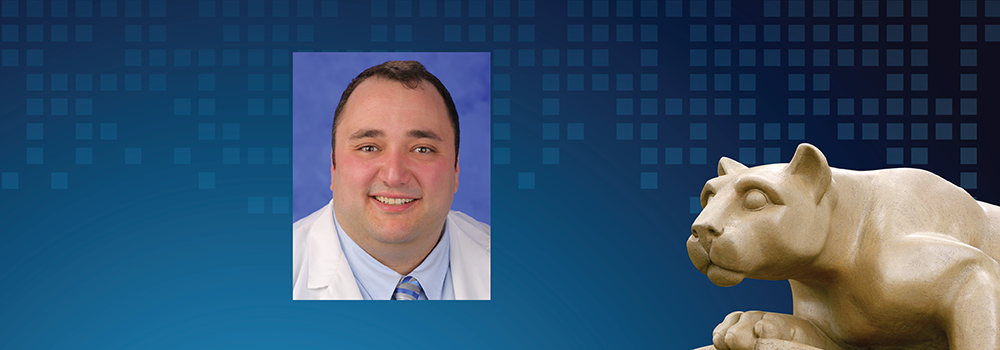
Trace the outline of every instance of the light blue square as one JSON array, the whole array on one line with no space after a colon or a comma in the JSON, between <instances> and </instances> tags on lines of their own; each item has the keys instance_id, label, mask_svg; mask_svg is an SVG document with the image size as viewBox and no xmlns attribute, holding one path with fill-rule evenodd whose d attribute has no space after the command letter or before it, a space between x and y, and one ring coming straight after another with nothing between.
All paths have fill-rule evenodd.
<instances>
[{"instance_id":1,"label":"light blue square","mask_svg":"<svg viewBox=\"0 0 1000 350\"><path fill-rule=\"evenodd\" d=\"M634 100L630 98L617 98L616 101L616 115L631 115L635 112L633 110L634 108Z\"/></svg>"},{"instance_id":2,"label":"light blue square","mask_svg":"<svg viewBox=\"0 0 1000 350\"><path fill-rule=\"evenodd\" d=\"M616 91L633 91L633 74L616 74Z\"/></svg>"},{"instance_id":3,"label":"light blue square","mask_svg":"<svg viewBox=\"0 0 1000 350\"><path fill-rule=\"evenodd\" d=\"M732 91L732 76L729 74L715 74L713 78L714 82L713 87L715 91Z\"/></svg>"},{"instance_id":4,"label":"light blue square","mask_svg":"<svg viewBox=\"0 0 1000 350\"><path fill-rule=\"evenodd\" d=\"M911 74L910 79L911 77L911 90L916 91L927 91L929 86L928 79L928 74Z\"/></svg>"},{"instance_id":5,"label":"light blue square","mask_svg":"<svg viewBox=\"0 0 1000 350\"><path fill-rule=\"evenodd\" d=\"M904 149L896 147L888 147L886 155L886 163L890 165L899 165L903 164Z\"/></svg>"},{"instance_id":6,"label":"light blue square","mask_svg":"<svg viewBox=\"0 0 1000 350\"><path fill-rule=\"evenodd\" d=\"M31 165L40 165L44 163L44 153L43 148L26 148L26 164Z\"/></svg>"},{"instance_id":7,"label":"light blue square","mask_svg":"<svg viewBox=\"0 0 1000 350\"><path fill-rule=\"evenodd\" d=\"M640 189L658 189L658 173L654 172L641 172L640 175Z\"/></svg>"},{"instance_id":8,"label":"light blue square","mask_svg":"<svg viewBox=\"0 0 1000 350\"><path fill-rule=\"evenodd\" d=\"M879 54L879 50L875 49L862 49L862 66L879 66L879 60L880 62Z\"/></svg>"},{"instance_id":9,"label":"light blue square","mask_svg":"<svg viewBox=\"0 0 1000 350\"><path fill-rule=\"evenodd\" d=\"M609 29L608 25L602 25L599 24L591 26L591 42L609 42Z\"/></svg>"},{"instance_id":10,"label":"light blue square","mask_svg":"<svg viewBox=\"0 0 1000 350\"><path fill-rule=\"evenodd\" d=\"M658 49L641 49L640 52L640 65L644 67L657 66L658 64Z\"/></svg>"},{"instance_id":11,"label":"light blue square","mask_svg":"<svg viewBox=\"0 0 1000 350\"><path fill-rule=\"evenodd\" d=\"M504 98L495 98L493 101L493 115L510 115L510 99Z\"/></svg>"},{"instance_id":12,"label":"light blue square","mask_svg":"<svg viewBox=\"0 0 1000 350\"><path fill-rule=\"evenodd\" d=\"M854 123L837 123L837 140L854 140L855 136L854 135Z\"/></svg>"},{"instance_id":13,"label":"light blue square","mask_svg":"<svg viewBox=\"0 0 1000 350\"><path fill-rule=\"evenodd\" d=\"M977 189L977 172L960 172L960 186L965 189Z\"/></svg>"},{"instance_id":14,"label":"light blue square","mask_svg":"<svg viewBox=\"0 0 1000 350\"><path fill-rule=\"evenodd\" d=\"M19 174L15 172L4 172L0 174L0 189L19 189ZM6 4L6 0L4 3Z\"/></svg>"},{"instance_id":15,"label":"light blue square","mask_svg":"<svg viewBox=\"0 0 1000 350\"><path fill-rule=\"evenodd\" d=\"M640 148L640 164L647 165L653 165L657 164L658 152L657 148L648 147Z\"/></svg>"},{"instance_id":16,"label":"light blue square","mask_svg":"<svg viewBox=\"0 0 1000 350\"><path fill-rule=\"evenodd\" d=\"M633 130L634 128L632 123L616 123L616 140L633 140Z\"/></svg>"},{"instance_id":17,"label":"light blue square","mask_svg":"<svg viewBox=\"0 0 1000 350\"><path fill-rule=\"evenodd\" d=\"M739 140L756 140L756 123L739 123Z\"/></svg>"},{"instance_id":18,"label":"light blue square","mask_svg":"<svg viewBox=\"0 0 1000 350\"><path fill-rule=\"evenodd\" d=\"M609 81L609 76L606 74L592 74L592 91L608 91Z\"/></svg>"},{"instance_id":19,"label":"light blue square","mask_svg":"<svg viewBox=\"0 0 1000 350\"><path fill-rule=\"evenodd\" d=\"M510 26L505 24L498 25L493 25L493 41L498 42L509 42L511 39L510 30Z\"/></svg>"},{"instance_id":20,"label":"light blue square","mask_svg":"<svg viewBox=\"0 0 1000 350\"><path fill-rule=\"evenodd\" d=\"M813 108L813 115L830 115L830 100L825 98L821 98L812 100Z\"/></svg>"},{"instance_id":21,"label":"light blue square","mask_svg":"<svg viewBox=\"0 0 1000 350\"><path fill-rule=\"evenodd\" d=\"M654 42L658 41L658 26L654 24L645 24L640 26L640 42Z\"/></svg>"},{"instance_id":22,"label":"light blue square","mask_svg":"<svg viewBox=\"0 0 1000 350\"><path fill-rule=\"evenodd\" d=\"M715 42L730 42L732 39L732 34L731 36L732 29L730 25L722 24L714 25L714 38L713 38Z\"/></svg>"},{"instance_id":23,"label":"light blue square","mask_svg":"<svg viewBox=\"0 0 1000 350\"><path fill-rule=\"evenodd\" d=\"M765 49L763 52L763 57L764 66L774 67L781 66L781 50L775 49Z\"/></svg>"},{"instance_id":24,"label":"light blue square","mask_svg":"<svg viewBox=\"0 0 1000 350\"><path fill-rule=\"evenodd\" d=\"M924 147L915 147L911 149L911 164L924 165L928 164L928 148Z\"/></svg>"},{"instance_id":25,"label":"light blue square","mask_svg":"<svg viewBox=\"0 0 1000 350\"><path fill-rule=\"evenodd\" d=\"M519 0L518 3L518 17L535 17L535 0Z\"/></svg>"},{"instance_id":26,"label":"light blue square","mask_svg":"<svg viewBox=\"0 0 1000 350\"><path fill-rule=\"evenodd\" d=\"M142 74L125 74L125 83L124 85L125 91L142 91Z\"/></svg>"},{"instance_id":27,"label":"light blue square","mask_svg":"<svg viewBox=\"0 0 1000 350\"><path fill-rule=\"evenodd\" d=\"M567 91L584 91L584 74L567 74Z\"/></svg>"},{"instance_id":28,"label":"light blue square","mask_svg":"<svg viewBox=\"0 0 1000 350\"><path fill-rule=\"evenodd\" d=\"M535 66L535 50L531 49L522 49L518 51L518 66Z\"/></svg>"},{"instance_id":29,"label":"light blue square","mask_svg":"<svg viewBox=\"0 0 1000 350\"><path fill-rule=\"evenodd\" d=\"M928 60L929 62L928 53L928 49L912 49L911 52L911 65L920 67L924 66L928 66Z\"/></svg>"},{"instance_id":30,"label":"light blue square","mask_svg":"<svg viewBox=\"0 0 1000 350\"><path fill-rule=\"evenodd\" d=\"M777 163L781 161L780 156L780 148L772 147L763 148L763 163L767 164L768 163Z\"/></svg>"},{"instance_id":31,"label":"light blue square","mask_svg":"<svg viewBox=\"0 0 1000 350\"><path fill-rule=\"evenodd\" d=\"M584 123L567 123L567 140L584 140Z\"/></svg>"},{"instance_id":32,"label":"light blue square","mask_svg":"<svg viewBox=\"0 0 1000 350\"><path fill-rule=\"evenodd\" d=\"M690 148L689 157L690 164L702 165L707 163L707 148Z\"/></svg>"},{"instance_id":33,"label":"light blue square","mask_svg":"<svg viewBox=\"0 0 1000 350\"><path fill-rule=\"evenodd\" d=\"M75 110L77 115L93 115L93 103L91 98L78 98L74 100L75 106Z\"/></svg>"},{"instance_id":34,"label":"light blue square","mask_svg":"<svg viewBox=\"0 0 1000 350\"><path fill-rule=\"evenodd\" d=\"M640 123L640 139L645 140L657 140L658 136L658 123Z\"/></svg>"},{"instance_id":35,"label":"light blue square","mask_svg":"<svg viewBox=\"0 0 1000 350\"><path fill-rule=\"evenodd\" d=\"M826 49L817 49L813 51L813 65L822 67L823 66L830 66L830 50Z\"/></svg>"},{"instance_id":36,"label":"light blue square","mask_svg":"<svg viewBox=\"0 0 1000 350\"><path fill-rule=\"evenodd\" d=\"M781 133L781 123L763 123L763 140L779 140Z\"/></svg>"},{"instance_id":37,"label":"light blue square","mask_svg":"<svg viewBox=\"0 0 1000 350\"><path fill-rule=\"evenodd\" d=\"M247 149L247 163L253 165L259 165L265 163L265 148L261 147L251 147Z\"/></svg>"},{"instance_id":38,"label":"light blue square","mask_svg":"<svg viewBox=\"0 0 1000 350\"><path fill-rule=\"evenodd\" d=\"M657 91L658 87L658 74L641 74L640 79L640 89L643 91Z\"/></svg>"},{"instance_id":39,"label":"light blue square","mask_svg":"<svg viewBox=\"0 0 1000 350\"><path fill-rule=\"evenodd\" d=\"M264 214L266 205L265 197L248 197L248 205L247 210L248 214Z\"/></svg>"},{"instance_id":40,"label":"light blue square","mask_svg":"<svg viewBox=\"0 0 1000 350\"><path fill-rule=\"evenodd\" d=\"M44 128L42 123L26 123L26 140L43 140L43 130Z\"/></svg>"},{"instance_id":41,"label":"light blue square","mask_svg":"<svg viewBox=\"0 0 1000 350\"><path fill-rule=\"evenodd\" d=\"M756 148L748 147L750 148L744 147L740 147L739 152L738 161L743 164L750 165L757 164L756 153Z\"/></svg>"},{"instance_id":42,"label":"light blue square","mask_svg":"<svg viewBox=\"0 0 1000 350\"><path fill-rule=\"evenodd\" d=\"M557 49L543 49L542 52L542 65L545 66L551 67L560 65L560 51Z\"/></svg>"},{"instance_id":43,"label":"light blue square","mask_svg":"<svg viewBox=\"0 0 1000 350\"><path fill-rule=\"evenodd\" d=\"M799 98L792 98L788 100L788 111L789 115L805 115L805 99Z\"/></svg>"},{"instance_id":44,"label":"light blue square","mask_svg":"<svg viewBox=\"0 0 1000 350\"><path fill-rule=\"evenodd\" d=\"M567 51L567 65L572 66L584 66L584 51L579 49L571 49Z\"/></svg>"},{"instance_id":45,"label":"light blue square","mask_svg":"<svg viewBox=\"0 0 1000 350\"><path fill-rule=\"evenodd\" d=\"M128 165L137 165L142 164L142 149L138 148L127 147L125 150L125 154L124 163Z\"/></svg>"},{"instance_id":46,"label":"light blue square","mask_svg":"<svg viewBox=\"0 0 1000 350\"><path fill-rule=\"evenodd\" d=\"M658 109L658 100L655 98L641 98L640 101L640 115L657 115Z\"/></svg>"},{"instance_id":47,"label":"light blue square","mask_svg":"<svg viewBox=\"0 0 1000 350\"><path fill-rule=\"evenodd\" d=\"M886 115L903 115L904 111L904 100L897 98L886 99Z\"/></svg>"},{"instance_id":48,"label":"light blue square","mask_svg":"<svg viewBox=\"0 0 1000 350\"><path fill-rule=\"evenodd\" d=\"M51 115L68 115L68 99L64 98L54 98L50 100Z\"/></svg>"},{"instance_id":49,"label":"light blue square","mask_svg":"<svg viewBox=\"0 0 1000 350\"><path fill-rule=\"evenodd\" d=\"M216 125L213 123L198 123L198 140L216 140Z\"/></svg>"},{"instance_id":50,"label":"light blue square","mask_svg":"<svg viewBox=\"0 0 1000 350\"><path fill-rule=\"evenodd\" d=\"M616 3L616 17L633 17L633 1L629 0L618 0Z\"/></svg>"},{"instance_id":51,"label":"light blue square","mask_svg":"<svg viewBox=\"0 0 1000 350\"><path fill-rule=\"evenodd\" d=\"M689 29L690 33L689 41L694 42L707 42L707 25L690 25Z\"/></svg>"},{"instance_id":52,"label":"light blue square","mask_svg":"<svg viewBox=\"0 0 1000 350\"><path fill-rule=\"evenodd\" d=\"M557 98L543 98L542 101L542 115L559 115L560 111L560 100Z\"/></svg>"},{"instance_id":53,"label":"light blue square","mask_svg":"<svg viewBox=\"0 0 1000 350\"><path fill-rule=\"evenodd\" d=\"M213 98L198 98L198 115L215 115L216 111L216 100Z\"/></svg>"},{"instance_id":54,"label":"light blue square","mask_svg":"<svg viewBox=\"0 0 1000 350\"><path fill-rule=\"evenodd\" d=\"M960 65L963 66L972 67L977 66L977 49L964 49L960 51Z\"/></svg>"},{"instance_id":55,"label":"light blue square","mask_svg":"<svg viewBox=\"0 0 1000 350\"><path fill-rule=\"evenodd\" d=\"M609 66L609 51L606 49L594 49L592 52L592 66Z\"/></svg>"},{"instance_id":56,"label":"light blue square","mask_svg":"<svg viewBox=\"0 0 1000 350\"><path fill-rule=\"evenodd\" d=\"M497 147L499 148L494 148L493 157L493 164L506 165L510 164L510 148L503 148Z\"/></svg>"},{"instance_id":57,"label":"light blue square","mask_svg":"<svg viewBox=\"0 0 1000 350\"><path fill-rule=\"evenodd\" d=\"M665 104L665 114L668 115L674 116L683 114L683 99L677 98L668 98L664 100Z\"/></svg>"},{"instance_id":58,"label":"light blue square","mask_svg":"<svg viewBox=\"0 0 1000 350\"><path fill-rule=\"evenodd\" d=\"M961 123L960 126L960 140L977 140L977 123Z\"/></svg>"},{"instance_id":59,"label":"light blue square","mask_svg":"<svg viewBox=\"0 0 1000 350\"><path fill-rule=\"evenodd\" d=\"M805 140L805 123L788 123L788 140Z\"/></svg>"},{"instance_id":60,"label":"light blue square","mask_svg":"<svg viewBox=\"0 0 1000 350\"><path fill-rule=\"evenodd\" d=\"M198 172L198 189L216 189L216 173L212 172Z\"/></svg>"},{"instance_id":61,"label":"light blue square","mask_svg":"<svg viewBox=\"0 0 1000 350\"><path fill-rule=\"evenodd\" d=\"M240 123L222 123L222 136L223 140L240 140Z\"/></svg>"},{"instance_id":62,"label":"light blue square","mask_svg":"<svg viewBox=\"0 0 1000 350\"><path fill-rule=\"evenodd\" d=\"M880 103L878 99L870 98L862 99L862 115L879 115Z\"/></svg>"},{"instance_id":63,"label":"light blue square","mask_svg":"<svg viewBox=\"0 0 1000 350\"><path fill-rule=\"evenodd\" d=\"M707 115L707 99L699 98L693 98L689 100L690 115Z\"/></svg>"},{"instance_id":64,"label":"light blue square","mask_svg":"<svg viewBox=\"0 0 1000 350\"><path fill-rule=\"evenodd\" d=\"M892 66L896 67L904 65L904 51L900 49L891 49L886 51L886 66Z\"/></svg>"},{"instance_id":65,"label":"light blue square","mask_svg":"<svg viewBox=\"0 0 1000 350\"><path fill-rule=\"evenodd\" d=\"M714 52L714 66L722 66L727 67L732 65L732 51L728 49L715 49Z\"/></svg>"},{"instance_id":66,"label":"light blue square","mask_svg":"<svg viewBox=\"0 0 1000 350\"><path fill-rule=\"evenodd\" d=\"M535 189L535 172L518 172L518 189Z\"/></svg>"},{"instance_id":67,"label":"light blue square","mask_svg":"<svg viewBox=\"0 0 1000 350\"><path fill-rule=\"evenodd\" d=\"M51 172L51 189L68 189L68 173L64 172Z\"/></svg>"},{"instance_id":68,"label":"light blue square","mask_svg":"<svg viewBox=\"0 0 1000 350\"><path fill-rule=\"evenodd\" d=\"M903 133L904 127L902 123L888 123L886 126L886 140L903 140L904 138Z\"/></svg>"},{"instance_id":69,"label":"light blue square","mask_svg":"<svg viewBox=\"0 0 1000 350\"><path fill-rule=\"evenodd\" d=\"M924 98L915 98L911 100L911 115L928 115L929 106L929 100Z\"/></svg>"},{"instance_id":70,"label":"light blue square","mask_svg":"<svg viewBox=\"0 0 1000 350\"><path fill-rule=\"evenodd\" d=\"M976 17L978 12L977 11L977 2L979 1L973 0L961 0L960 3L961 7L960 8L960 17Z\"/></svg>"},{"instance_id":71,"label":"light blue square","mask_svg":"<svg viewBox=\"0 0 1000 350\"><path fill-rule=\"evenodd\" d=\"M977 91L977 74L960 74L960 91Z\"/></svg>"},{"instance_id":72,"label":"light blue square","mask_svg":"<svg viewBox=\"0 0 1000 350\"><path fill-rule=\"evenodd\" d=\"M965 115L977 115L977 99L973 98L961 98L960 101L960 114L964 116Z\"/></svg>"},{"instance_id":73,"label":"light blue square","mask_svg":"<svg viewBox=\"0 0 1000 350\"><path fill-rule=\"evenodd\" d=\"M690 123L689 128L690 140L707 140L707 123Z\"/></svg>"},{"instance_id":74,"label":"light blue square","mask_svg":"<svg viewBox=\"0 0 1000 350\"><path fill-rule=\"evenodd\" d=\"M727 98L719 98L713 100L714 106L714 115L732 115L732 100Z\"/></svg>"},{"instance_id":75,"label":"light blue square","mask_svg":"<svg viewBox=\"0 0 1000 350\"><path fill-rule=\"evenodd\" d=\"M960 150L960 164L965 165L973 165L977 164L977 148L971 147L961 147Z\"/></svg>"},{"instance_id":76,"label":"light blue square","mask_svg":"<svg viewBox=\"0 0 1000 350\"><path fill-rule=\"evenodd\" d=\"M174 148L174 165L184 165L191 164L191 148L185 148Z\"/></svg>"},{"instance_id":77,"label":"light blue square","mask_svg":"<svg viewBox=\"0 0 1000 350\"><path fill-rule=\"evenodd\" d=\"M854 57L854 49L837 49L837 66L855 66Z\"/></svg>"},{"instance_id":78,"label":"light blue square","mask_svg":"<svg viewBox=\"0 0 1000 350\"><path fill-rule=\"evenodd\" d=\"M258 98L252 98L248 100L248 115L264 115L266 109L265 106L265 100Z\"/></svg>"},{"instance_id":79,"label":"light blue square","mask_svg":"<svg viewBox=\"0 0 1000 350\"><path fill-rule=\"evenodd\" d=\"M843 24L837 26L837 42L854 42L854 26L849 24Z\"/></svg>"},{"instance_id":80,"label":"light blue square","mask_svg":"<svg viewBox=\"0 0 1000 350\"><path fill-rule=\"evenodd\" d=\"M276 98L271 100L272 106L272 115L278 116L282 116L289 115L290 111L290 106L289 99L285 98ZM212 114L214 114L215 108L215 99L211 99L211 108Z\"/></svg>"},{"instance_id":81,"label":"light blue square","mask_svg":"<svg viewBox=\"0 0 1000 350\"><path fill-rule=\"evenodd\" d=\"M806 30L804 25L788 25L788 29L787 36L789 42L805 42L805 36Z\"/></svg>"},{"instance_id":82,"label":"light blue square","mask_svg":"<svg viewBox=\"0 0 1000 350\"><path fill-rule=\"evenodd\" d=\"M940 140L952 140L953 129L952 124L948 123L937 123L935 126L936 131L935 134L935 139Z\"/></svg>"},{"instance_id":83,"label":"light blue square","mask_svg":"<svg viewBox=\"0 0 1000 350\"><path fill-rule=\"evenodd\" d=\"M787 58L789 66L798 67L805 66L805 51L800 49L789 49L788 52L788 58Z\"/></svg>"},{"instance_id":84,"label":"light blue square","mask_svg":"<svg viewBox=\"0 0 1000 350\"><path fill-rule=\"evenodd\" d=\"M879 124L875 123L862 123L862 140L878 140L880 132Z\"/></svg>"},{"instance_id":85,"label":"light blue square","mask_svg":"<svg viewBox=\"0 0 1000 350\"><path fill-rule=\"evenodd\" d=\"M280 165L284 165L289 164L289 148L285 147L276 147L272 149L272 164Z\"/></svg>"},{"instance_id":86,"label":"light blue square","mask_svg":"<svg viewBox=\"0 0 1000 350\"><path fill-rule=\"evenodd\" d=\"M911 25L911 42L928 42L928 25Z\"/></svg>"},{"instance_id":87,"label":"light blue square","mask_svg":"<svg viewBox=\"0 0 1000 350\"><path fill-rule=\"evenodd\" d=\"M288 214L289 212L290 202L289 197L272 197L272 204L271 213L276 214Z\"/></svg>"},{"instance_id":88,"label":"light blue square","mask_svg":"<svg viewBox=\"0 0 1000 350\"><path fill-rule=\"evenodd\" d=\"M929 135L928 130L928 124L924 123L915 123L911 125L911 140L927 140Z\"/></svg>"},{"instance_id":89,"label":"light blue square","mask_svg":"<svg viewBox=\"0 0 1000 350\"><path fill-rule=\"evenodd\" d=\"M825 24L820 24L818 25L813 25L813 42L830 42L830 26Z\"/></svg>"},{"instance_id":90,"label":"light blue square","mask_svg":"<svg viewBox=\"0 0 1000 350\"><path fill-rule=\"evenodd\" d=\"M542 140L559 140L560 136L560 132L559 123L542 123Z\"/></svg>"},{"instance_id":91,"label":"light blue square","mask_svg":"<svg viewBox=\"0 0 1000 350\"><path fill-rule=\"evenodd\" d=\"M903 25L886 25L886 41L891 42L902 42L904 39L904 29Z\"/></svg>"},{"instance_id":92,"label":"light blue square","mask_svg":"<svg viewBox=\"0 0 1000 350\"><path fill-rule=\"evenodd\" d=\"M689 87L690 91L707 91L707 74L690 74L689 81L690 79L690 83Z\"/></svg>"}]
</instances>

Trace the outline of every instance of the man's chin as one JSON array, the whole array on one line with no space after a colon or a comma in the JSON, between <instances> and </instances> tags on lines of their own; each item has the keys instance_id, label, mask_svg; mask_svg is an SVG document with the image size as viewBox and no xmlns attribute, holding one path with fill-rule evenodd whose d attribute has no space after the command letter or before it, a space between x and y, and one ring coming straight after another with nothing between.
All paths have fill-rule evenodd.
<instances>
[{"instance_id":1,"label":"man's chin","mask_svg":"<svg viewBox=\"0 0 1000 350\"><path fill-rule=\"evenodd\" d=\"M711 282L719 286L727 287L736 285L742 282L742 280L746 277L744 273L726 269L712 263L707 269L706 274Z\"/></svg>"}]
</instances>

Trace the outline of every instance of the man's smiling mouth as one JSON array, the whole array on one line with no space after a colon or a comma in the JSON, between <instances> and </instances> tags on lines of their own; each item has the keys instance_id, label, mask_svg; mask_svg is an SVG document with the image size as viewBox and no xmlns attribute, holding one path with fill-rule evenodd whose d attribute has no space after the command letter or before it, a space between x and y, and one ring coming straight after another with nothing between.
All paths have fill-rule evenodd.
<instances>
[{"instance_id":1,"label":"man's smiling mouth","mask_svg":"<svg viewBox=\"0 0 1000 350\"><path fill-rule=\"evenodd\" d=\"M411 202L417 199L412 198L393 198L381 196L373 196L376 200L384 204L391 205L403 205Z\"/></svg>"}]
</instances>

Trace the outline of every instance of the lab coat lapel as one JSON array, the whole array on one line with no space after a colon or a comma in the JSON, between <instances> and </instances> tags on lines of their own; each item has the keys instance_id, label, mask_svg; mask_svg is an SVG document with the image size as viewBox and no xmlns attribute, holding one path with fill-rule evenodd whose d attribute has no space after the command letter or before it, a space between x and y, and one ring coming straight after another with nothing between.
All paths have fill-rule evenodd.
<instances>
[{"instance_id":1,"label":"lab coat lapel","mask_svg":"<svg viewBox=\"0 0 1000 350\"><path fill-rule=\"evenodd\" d=\"M362 300L360 291L340 244L333 221L332 203L326 206L321 218L311 227L308 236L309 243L308 288L313 289L326 287L324 298L347 300Z\"/></svg>"},{"instance_id":2,"label":"lab coat lapel","mask_svg":"<svg viewBox=\"0 0 1000 350\"><path fill-rule=\"evenodd\" d=\"M478 232L467 223L450 216L448 222L450 230L450 263L456 300L487 300L491 299L490 282L490 259L489 248L482 245L468 235Z\"/></svg>"}]
</instances>

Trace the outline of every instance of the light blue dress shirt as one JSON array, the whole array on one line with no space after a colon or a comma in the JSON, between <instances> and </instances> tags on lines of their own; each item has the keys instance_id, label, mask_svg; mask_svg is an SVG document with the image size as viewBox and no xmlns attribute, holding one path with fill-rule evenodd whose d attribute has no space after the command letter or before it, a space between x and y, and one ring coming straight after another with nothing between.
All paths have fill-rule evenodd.
<instances>
[{"instance_id":1,"label":"light blue dress shirt","mask_svg":"<svg viewBox=\"0 0 1000 350\"><path fill-rule=\"evenodd\" d=\"M392 296L398 283L404 276L397 273L377 260L365 251L347 235L339 224L334 213L334 222L341 245L364 300L389 300ZM449 230L446 222L444 231L438 243L420 265L415 268L409 275L416 278L424 291L418 300L455 300L455 295L451 277L450 260L450 247Z\"/></svg>"}]
</instances>

